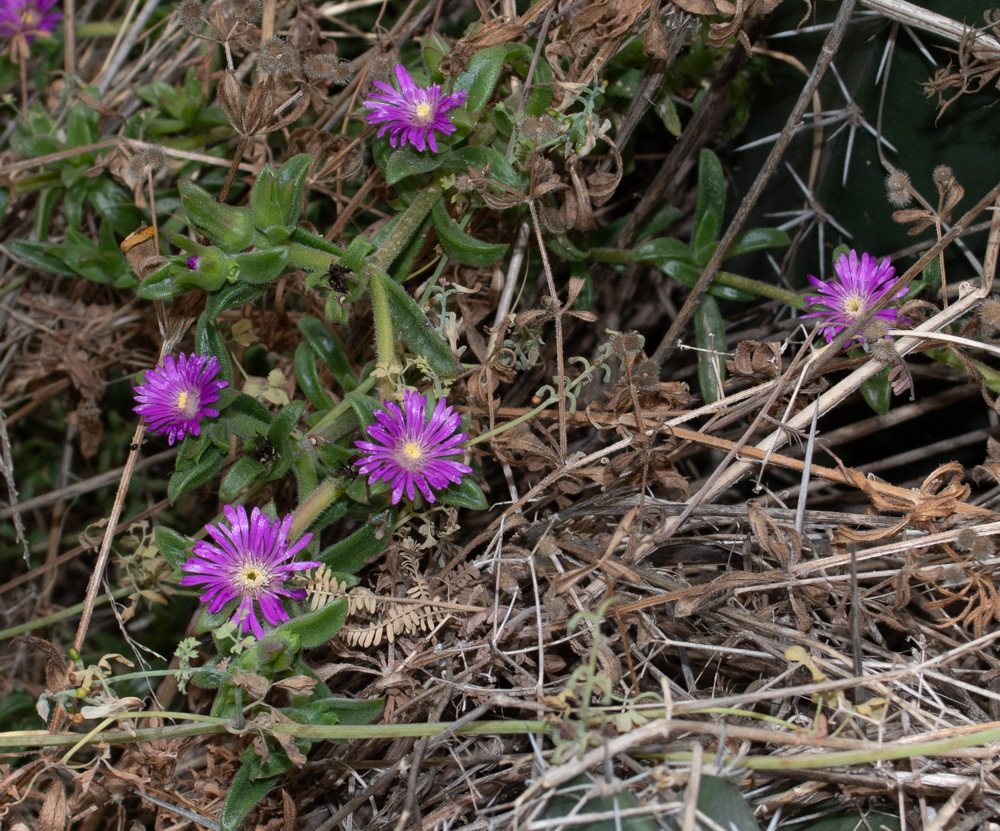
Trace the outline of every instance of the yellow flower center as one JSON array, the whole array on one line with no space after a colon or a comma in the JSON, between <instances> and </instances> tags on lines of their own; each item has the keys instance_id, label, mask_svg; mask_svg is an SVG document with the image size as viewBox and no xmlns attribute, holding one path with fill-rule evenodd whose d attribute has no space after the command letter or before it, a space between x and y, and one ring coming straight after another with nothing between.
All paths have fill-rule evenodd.
<instances>
[{"instance_id":1,"label":"yellow flower center","mask_svg":"<svg viewBox=\"0 0 1000 831\"><path fill-rule=\"evenodd\" d=\"M256 598L266 589L270 586L274 576L264 563L250 560L239 567L233 579L234 584L239 587L242 593Z\"/></svg>"},{"instance_id":2,"label":"yellow flower center","mask_svg":"<svg viewBox=\"0 0 1000 831\"><path fill-rule=\"evenodd\" d=\"M423 456L423 451L421 446L418 442L410 441L403 444L398 450L396 454L397 462L408 470L413 471L419 470Z\"/></svg>"},{"instance_id":3,"label":"yellow flower center","mask_svg":"<svg viewBox=\"0 0 1000 831\"><path fill-rule=\"evenodd\" d=\"M420 126L430 124L433 120L433 114L432 109L428 103L419 103L414 109L414 123Z\"/></svg>"},{"instance_id":4,"label":"yellow flower center","mask_svg":"<svg viewBox=\"0 0 1000 831\"><path fill-rule=\"evenodd\" d=\"M198 394L188 390L183 390L178 393L175 401L175 405L179 414L186 418L193 418L199 409L200 401Z\"/></svg>"},{"instance_id":5,"label":"yellow flower center","mask_svg":"<svg viewBox=\"0 0 1000 831\"><path fill-rule=\"evenodd\" d=\"M847 298L844 304L844 312L846 316L852 320L856 319L863 311L865 306L863 298L853 295Z\"/></svg>"}]
</instances>

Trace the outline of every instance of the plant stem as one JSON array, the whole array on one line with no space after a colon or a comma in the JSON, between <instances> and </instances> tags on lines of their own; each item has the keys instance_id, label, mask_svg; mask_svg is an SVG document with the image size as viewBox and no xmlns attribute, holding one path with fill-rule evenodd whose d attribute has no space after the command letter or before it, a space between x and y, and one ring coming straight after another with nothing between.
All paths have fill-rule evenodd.
<instances>
[{"instance_id":1,"label":"plant stem","mask_svg":"<svg viewBox=\"0 0 1000 831\"><path fill-rule=\"evenodd\" d=\"M348 396L337 404L312 428L311 433L330 439L340 438L338 436L326 435L337 420L353 409ZM374 375L369 375L351 392L361 395L365 394L374 387L377 379Z\"/></svg>"},{"instance_id":2,"label":"plant stem","mask_svg":"<svg viewBox=\"0 0 1000 831\"><path fill-rule=\"evenodd\" d=\"M761 281L724 271L719 271L713 279L712 283L745 291L759 296L777 300L799 310L804 310L806 305L804 296ZM617 264L631 264L636 262L633 251L628 249L594 248L589 251L589 260Z\"/></svg>"},{"instance_id":3,"label":"plant stem","mask_svg":"<svg viewBox=\"0 0 1000 831\"><path fill-rule=\"evenodd\" d=\"M395 338L387 291L384 281L392 278L382 271L373 271L368 282L373 312L376 342L377 363L387 372L379 379L379 395L383 400L391 395L392 383L388 368L393 364L395 357Z\"/></svg>"},{"instance_id":4,"label":"plant stem","mask_svg":"<svg viewBox=\"0 0 1000 831\"><path fill-rule=\"evenodd\" d=\"M332 477L326 480L309 495L299 508L295 511L290 532L290 539L297 539L333 501L345 491L345 482L340 477Z\"/></svg>"},{"instance_id":5,"label":"plant stem","mask_svg":"<svg viewBox=\"0 0 1000 831\"><path fill-rule=\"evenodd\" d=\"M369 259L369 264L376 269L385 272L394 260L409 242L414 233L419 229L442 194L441 186L431 185L419 193L414 200L405 210L376 252Z\"/></svg>"},{"instance_id":6,"label":"plant stem","mask_svg":"<svg viewBox=\"0 0 1000 831\"><path fill-rule=\"evenodd\" d=\"M84 609L84 603L80 603L49 615L0 631L0 641L15 637L20 634L34 630L42 627L80 614ZM126 596L132 592L132 588L124 587L115 590L110 597L116 599ZM103 605L109 602L109 596L105 594L97 598L94 605Z\"/></svg>"}]
</instances>

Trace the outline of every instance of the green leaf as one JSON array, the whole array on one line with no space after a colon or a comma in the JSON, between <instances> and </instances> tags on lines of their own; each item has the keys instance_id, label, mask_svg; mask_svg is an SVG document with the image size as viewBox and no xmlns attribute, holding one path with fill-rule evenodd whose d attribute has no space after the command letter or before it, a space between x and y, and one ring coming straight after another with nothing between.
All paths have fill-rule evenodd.
<instances>
[{"instance_id":1,"label":"green leaf","mask_svg":"<svg viewBox=\"0 0 1000 831\"><path fill-rule=\"evenodd\" d=\"M387 295L393 326L401 332L402 338L412 351L426 358L432 370L442 376L451 377L457 374L459 367L447 343L437 330L433 328L418 305L402 286L385 276L376 274L371 279L381 280Z\"/></svg>"},{"instance_id":2,"label":"green leaf","mask_svg":"<svg viewBox=\"0 0 1000 831\"><path fill-rule=\"evenodd\" d=\"M261 777L260 759L254 756L252 760L244 761L229 787L220 817L220 831L236 831L249 813L264 798L277 782L278 775Z\"/></svg>"},{"instance_id":3,"label":"green leaf","mask_svg":"<svg viewBox=\"0 0 1000 831\"><path fill-rule=\"evenodd\" d=\"M16 262L26 267L39 269L44 272L49 272L64 276L75 276L75 272L66 266L63 261L49 253L54 249L53 245L26 240L12 239L0 245L0 250Z\"/></svg>"},{"instance_id":4,"label":"green leaf","mask_svg":"<svg viewBox=\"0 0 1000 831\"><path fill-rule=\"evenodd\" d=\"M631 812L640 807L637 799L626 787L608 795L601 795L596 783L589 776L579 776L560 788L549 800L542 815L547 820L557 820L572 817L571 823L557 823L556 827L571 827L576 831L659 831L660 826L651 816ZM624 811L631 811L626 816L620 816Z\"/></svg>"},{"instance_id":5,"label":"green leaf","mask_svg":"<svg viewBox=\"0 0 1000 831\"><path fill-rule=\"evenodd\" d=\"M458 485L453 483L436 495L441 504L449 504L476 510L487 510L489 506L485 497L475 478L472 474L466 474Z\"/></svg>"},{"instance_id":6,"label":"green leaf","mask_svg":"<svg viewBox=\"0 0 1000 831\"><path fill-rule=\"evenodd\" d=\"M253 218L248 207L235 207L219 202L202 188L189 180L181 180L178 185L188 223L199 230L226 253L236 254L251 244L255 233Z\"/></svg>"},{"instance_id":7,"label":"green leaf","mask_svg":"<svg viewBox=\"0 0 1000 831\"><path fill-rule=\"evenodd\" d=\"M353 574L362 568L366 562L380 553L387 547L395 524L395 515L391 510L372 516L364 526L343 540L320 552L317 559L335 571Z\"/></svg>"},{"instance_id":8,"label":"green leaf","mask_svg":"<svg viewBox=\"0 0 1000 831\"><path fill-rule=\"evenodd\" d=\"M176 573L180 572L184 562L191 556L190 541L175 531L165 526L157 526L154 531L154 537L157 548L160 553Z\"/></svg>"},{"instance_id":9,"label":"green leaf","mask_svg":"<svg viewBox=\"0 0 1000 831\"><path fill-rule=\"evenodd\" d=\"M484 108L492 95L500 76L506 55L506 48L502 45L496 45L481 50L471 57L465 69L455 80L454 89L468 91L466 103L467 111L474 112Z\"/></svg>"},{"instance_id":10,"label":"green leaf","mask_svg":"<svg viewBox=\"0 0 1000 831\"><path fill-rule=\"evenodd\" d=\"M694 264L694 256L690 248L678 239L672 238L657 238L636 247L633 252L633 258L636 262L654 264L662 271L666 271L663 264L672 261L678 261Z\"/></svg>"},{"instance_id":11,"label":"green leaf","mask_svg":"<svg viewBox=\"0 0 1000 831\"><path fill-rule=\"evenodd\" d=\"M356 384L357 380L354 374L349 360L340 342L325 324L315 317L306 316L299 320L298 327L314 351L324 362L342 388L346 388L346 383L350 381Z\"/></svg>"},{"instance_id":12,"label":"green leaf","mask_svg":"<svg viewBox=\"0 0 1000 831\"><path fill-rule=\"evenodd\" d=\"M723 828L733 831L759 831L759 825L752 810L737 786L720 777L706 775L701 776L697 802L698 810ZM707 824L698 822L699 831L708 831Z\"/></svg>"},{"instance_id":13,"label":"green leaf","mask_svg":"<svg viewBox=\"0 0 1000 831\"><path fill-rule=\"evenodd\" d=\"M346 620L348 605L347 598L342 598L321 609L308 613L279 625L272 634L285 639L293 635L299 637L301 648L311 648L321 645L335 636Z\"/></svg>"},{"instance_id":14,"label":"green leaf","mask_svg":"<svg viewBox=\"0 0 1000 831\"><path fill-rule=\"evenodd\" d=\"M443 201L437 201L432 209L432 218L441 246L450 257L461 263L480 267L490 265L502 258L508 248L507 244L488 243L466 234L462 229L449 215Z\"/></svg>"},{"instance_id":15,"label":"green leaf","mask_svg":"<svg viewBox=\"0 0 1000 831\"><path fill-rule=\"evenodd\" d=\"M327 410L333 407L334 403L321 382L318 369L316 352L309 343L303 342L297 347L294 358L294 369L297 383L299 387L317 410Z\"/></svg>"},{"instance_id":16,"label":"green leaf","mask_svg":"<svg viewBox=\"0 0 1000 831\"><path fill-rule=\"evenodd\" d=\"M240 281L256 285L268 285L284 270L288 257L288 250L286 246L270 249L261 249L232 255L231 260L238 269Z\"/></svg>"},{"instance_id":17,"label":"green leaf","mask_svg":"<svg viewBox=\"0 0 1000 831\"><path fill-rule=\"evenodd\" d=\"M393 185L408 177L436 170L441 164L442 158L431 153L419 153L408 146L390 152L384 158L384 162L379 160L378 150L380 142L376 142L374 150L377 164L383 172L387 185ZM384 147L389 148L388 139L384 139Z\"/></svg>"},{"instance_id":18,"label":"green leaf","mask_svg":"<svg viewBox=\"0 0 1000 831\"><path fill-rule=\"evenodd\" d=\"M197 463L190 467L175 472L171 477L168 486L168 498L173 505L179 497L211 479L220 472L225 461L224 454L213 446L202 457Z\"/></svg>"},{"instance_id":19,"label":"green leaf","mask_svg":"<svg viewBox=\"0 0 1000 831\"><path fill-rule=\"evenodd\" d=\"M702 396L706 403L714 403L718 398L718 391L725 379L725 371L724 354L726 346L725 323L715 299L706 295L695 311L695 324L696 344L700 350L698 360L698 374Z\"/></svg>"},{"instance_id":20,"label":"green leaf","mask_svg":"<svg viewBox=\"0 0 1000 831\"><path fill-rule=\"evenodd\" d=\"M229 406L223 416L225 422L229 430L244 439L253 440L268 433L272 423L272 417L267 408L256 399L251 396L242 393Z\"/></svg>"},{"instance_id":21,"label":"green leaf","mask_svg":"<svg viewBox=\"0 0 1000 831\"><path fill-rule=\"evenodd\" d=\"M786 232L776 228L758 228L749 230L737 236L727 253L726 258L734 257L739 255L769 248L788 246L791 241Z\"/></svg>"},{"instance_id":22,"label":"green leaf","mask_svg":"<svg viewBox=\"0 0 1000 831\"><path fill-rule=\"evenodd\" d=\"M266 472L265 467L253 457L244 455L232 467L220 483L219 498L222 502L231 503L245 490L261 478Z\"/></svg>"},{"instance_id":23,"label":"green leaf","mask_svg":"<svg viewBox=\"0 0 1000 831\"><path fill-rule=\"evenodd\" d=\"M219 290L209 295L202 317L215 320L223 311L235 309L247 303L254 302L265 294L269 288L269 284L255 284L246 282L225 286Z\"/></svg>"},{"instance_id":24,"label":"green leaf","mask_svg":"<svg viewBox=\"0 0 1000 831\"><path fill-rule=\"evenodd\" d=\"M701 267L678 261L669 261L660 266L662 271L690 288L694 288L703 271ZM730 286L723 285L714 279L706 292L715 297L742 302L751 302L759 299L756 295Z\"/></svg>"},{"instance_id":25,"label":"green leaf","mask_svg":"<svg viewBox=\"0 0 1000 831\"><path fill-rule=\"evenodd\" d=\"M889 377L891 367L887 366L862 384L860 390L865 400L878 415L885 415L890 409L892 392Z\"/></svg>"},{"instance_id":26,"label":"green leaf","mask_svg":"<svg viewBox=\"0 0 1000 831\"><path fill-rule=\"evenodd\" d=\"M234 380L233 367L229 352L225 344L225 340L213 318L209 318L203 313L196 328L195 337L195 344L197 353L203 355L213 355L217 358L220 368L219 376L232 384Z\"/></svg>"},{"instance_id":27,"label":"green leaf","mask_svg":"<svg viewBox=\"0 0 1000 831\"><path fill-rule=\"evenodd\" d=\"M697 202L695 212L693 240L714 240L718 238L725 211L725 182L721 164L716 156L711 150L703 149L699 157ZM699 246L693 243L692 247L697 251Z\"/></svg>"},{"instance_id":28,"label":"green leaf","mask_svg":"<svg viewBox=\"0 0 1000 831\"><path fill-rule=\"evenodd\" d=\"M370 723L380 716L384 705L382 701L377 699L363 700L336 698L326 700L330 711L335 714L340 724L351 725L361 725Z\"/></svg>"},{"instance_id":29,"label":"green leaf","mask_svg":"<svg viewBox=\"0 0 1000 831\"><path fill-rule=\"evenodd\" d=\"M305 405L301 400L293 400L283 407L281 411L274 418L268 431L268 438L273 444L278 445L285 442L301 418Z\"/></svg>"}]
</instances>

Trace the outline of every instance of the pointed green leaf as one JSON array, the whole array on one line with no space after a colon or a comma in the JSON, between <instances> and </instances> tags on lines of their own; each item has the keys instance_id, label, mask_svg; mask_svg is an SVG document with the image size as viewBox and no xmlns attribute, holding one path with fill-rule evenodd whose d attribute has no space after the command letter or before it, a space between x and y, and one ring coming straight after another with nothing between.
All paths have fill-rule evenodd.
<instances>
[{"instance_id":1,"label":"pointed green leaf","mask_svg":"<svg viewBox=\"0 0 1000 831\"><path fill-rule=\"evenodd\" d=\"M235 463L220 483L219 498L222 502L231 503L245 490L261 478L265 473L265 467L259 462L250 456L243 456Z\"/></svg>"},{"instance_id":2,"label":"pointed green leaf","mask_svg":"<svg viewBox=\"0 0 1000 831\"><path fill-rule=\"evenodd\" d=\"M321 645L335 636L346 620L348 608L347 598L342 598L318 610L297 617L280 625L274 630L273 635L282 638L287 638L293 635L299 637L301 648L311 648Z\"/></svg>"},{"instance_id":3,"label":"pointed green leaf","mask_svg":"<svg viewBox=\"0 0 1000 831\"><path fill-rule=\"evenodd\" d=\"M703 149L699 157L697 202L695 214L693 239L702 240L714 240L718 238L725 211L725 182L722 167L717 156L711 150ZM692 247L696 252L699 246L693 243Z\"/></svg>"},{"instance_id":4,"label":"pointed green leaf","mask_svg":"<svg viewBox=\"0 0 1000 831\"><path fill-rule=\"evenodd\" d=\"M449 504L476 510L487 510L489 506L483 492L472 474L467 474L458 485L453 483L436 495L441 504Z\"/></svg>"},{"instance_id":5,"label":"pointed green leaf","mask_svg":"<svg viewBox=\"0 0 1000 831\"><path fill-rule=\"evenodd\" d=\"M776 228L759 228L749 230L737 236L727 253L726 258L734 257L739 255L769 248L786 246L790 245L791 240L786 232Z\"/></svg>"},{"instance_id":6,"label":"pointed green leaf","mask_svg":"<svg viewBox=\"0 0 1000 831\"><path fill-rule=\"evenodd\" d=\"M317 354L308 342L303 342L297 347L294 358L294 366L296 381L299 387L317 410L328 410L334 406L334 402L321 382L318 369Z\"/></svg>"},{"instance_id":7,"label":"pointed green leaf","mask_svg":"<svg viewBox=\"0 0 1000 831\"><path fill-rule=\"evenodd\" d=\"M168 498L173 505L179 497L213 478L221 471L225 458L217 448L211 447L197 463L190 467L177 471L171 476L168 486Z\"/></svg>"},{"instance_id":8,"label":"pointed green leaf","mask_svg":"<svg viewBox=\"0 0 1000 831\"><path fill-rule=\"evenodd\" d=\"M500 76L506 55L506 48L502 45L496 45L481 50L471 57L464 71L455 79L454 90L465 90L469 93L465 104L469 112L479 111L486 105L492 95Z\"/></svg>"},{"instance_id":9,"label":"pointed green leaf","mask_svg":"<svg viewBox=\"0 0 1000 831\"><path fill-rule=\"evenodd\" d=\"M432 218L441 246L449 256L461 263L476 266L485 266L493 264L502 258L508 248L507 244L488 243L468 235L449 215L442 201L437 201L432 210Z\"/></svg>"},{"instance_id":10,"label":"pointed green leaf","mask_svg":"<svg viewBox=\"0 0 1000 831\"><path fill-rule=\"evenodd\" d=\"M154 531L154 537L157 549L175 572L179 573L184 563L190 556L190 541L175 531L165 526L157 526Z\"/></svg>"},{"instance_id":11,"label":"pointed green leaf","mask_svg":"<svg viewBox=\"0 0 1000 831\"><path fill-rule=\"evenodd\" d=\"M384 550L389 543L395 522L395 515L391 510L372 516L364 526L343 540L322 551L317 558L333 570L353 574L360 570L366 562Z\"/></svg>"},{"instance_id":12,"label":"pointed green leaf","mask_svg":"<svg viewBox=\"0 0 1000 831\"><path fill-rule=\"evenodd\" d=\"M349 360L340 342L325 324L315 317L305 316L298 323L299 328L314 351L324 362L342 388L350 381L356 383L357 379L354 374Z\"/></svg>"},{"instance_id":13,"label":"pointed green leaf","mask_svg":"<svg viewBox=\"0 0 1000 831\"><path fill-rule=\"evenodd\" d=\"M419 153L408 146L389 152L384 158L384 162L380 162L378 150L379 142L375 144L375 158L386 179L386 184L393 185L408 177L435 170L441 165L442 159L434 154L429 152ZM388 139L384 143L388 149Z\"/></svg>"},{"instance_id":14,"label":"pointed green leaf","mask_svg":"<svg viewBox=\"0 0 1000 831\"><path fill-rule=\"evenodd\" d=\"M383 275L377 274L370 279L381 281L387 294L393 326L401 332L403 340L413 352L426 358L431 368L440 375L450 377L456 375L459 368L448 344L436 329L434 329L418 305L402 286Z\"/></svg>"},{"instance_id":15,"label":"pointed green leaf","mask_svg":"<svg viewBox=\"0 0 1000 831\"><path fill-rule=\"evenodd\" d=\"M889 375L892 367L887 366L862 384L860 390L865 400L878 415L885 415L890 408L892 393Z\"/></svg>"}]
</instances>

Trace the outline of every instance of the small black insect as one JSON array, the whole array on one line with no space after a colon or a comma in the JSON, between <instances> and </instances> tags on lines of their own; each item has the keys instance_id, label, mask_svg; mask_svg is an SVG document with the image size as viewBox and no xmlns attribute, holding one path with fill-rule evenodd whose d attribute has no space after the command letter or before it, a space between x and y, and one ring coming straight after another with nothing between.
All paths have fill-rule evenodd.
<instances>
[{"instance_id":1,"label":"small black insect","mask_svg":"<svg viewBox=\"0 0 1000 831\"><path fill-rule=\"evenodd\" d=\"M269 442L268 441L250 453L251 457L255 459L258 463L268 468L277 457L278 453L277 449Z\"/></svg>"},{"instance_id":2,"label":"small black insect","mask_svg":"<svg viewBox=\"0 0 1000 831\"><path fill-rule=\"evenodd\" d=\"M327 274L327 279L329 287L333 290L340 293L345 293L349 290L348 276L352 271L345 266L338 264L331 264Z\"/></svg>"},{"instance_id":3,"label":"small black insect","mask_svg":"<svg viewBox=\"0 0 1000 831\"><path fill-rule=\"evenodd\" d=\"M130 446L130 451L134 452L135 451L139 449L139 445L136 443L132 443Z\"/></svg>"}]
</instances>

